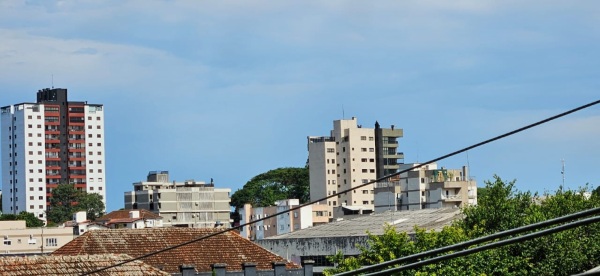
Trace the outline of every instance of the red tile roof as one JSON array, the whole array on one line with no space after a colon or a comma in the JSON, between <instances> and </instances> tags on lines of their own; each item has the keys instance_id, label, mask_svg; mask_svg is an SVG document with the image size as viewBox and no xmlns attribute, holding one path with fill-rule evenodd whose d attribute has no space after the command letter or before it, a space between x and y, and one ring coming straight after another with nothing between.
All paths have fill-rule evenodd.
<instances>
[{"instance_id":1,"label":"red tile roof","mask_svg":"<svg viewBox=\"0 0 600 276\"><path fill-rule=\"evenodd\" d=\"M258 270L272 269L272 262L286 262L286 268L298 268L301 267L261 247L233 232L229 232L142 259L145 263L161 268L165 271L172 273L179 272L179 266L183 264L190 264L195 266L197 272L211 271L211 264L222 263L227 264L227 270L242 270L242 264L248 262L256 263ZM172 227L166 228L127 229L99 230L90 231L68 243L51 254L56 255L69 255L115 253L127 254L133 257L141 256L152 252L199 238L222 230L219 229L205 228L179 228Z\"/></svg>"},{"instance_id":2,"label":"red tile roof","mask_svg":"<svg viewBox=\"0 0 600 276\"><path fill-rule=\"evenodd\" d=\"M134 211L139 211L139 217L142 219L158 219L162 218L162 217L150 211L143 209L132 209L128 210L121 210L113 211L95 220L98 221L109 221L115 219L125 219L130 217L129 212Z\"/></svg>"},{"instance_id":3,"label":"red tile roof","mask_svg":"<svg viewBox=\"0 0 600 276\"><path fill-rule=\"evenodd\" d=\"M123 261L131 259L129 255L102 254L104 255L86 255L70 256L66 255L44 256L10 257L0 257L0 275L16 276L23 275L78 275L116 264ZM99 272L93 275L170 275L170 274L153 267L140 261L136 261Z\"/></svg>"}]
</instances>

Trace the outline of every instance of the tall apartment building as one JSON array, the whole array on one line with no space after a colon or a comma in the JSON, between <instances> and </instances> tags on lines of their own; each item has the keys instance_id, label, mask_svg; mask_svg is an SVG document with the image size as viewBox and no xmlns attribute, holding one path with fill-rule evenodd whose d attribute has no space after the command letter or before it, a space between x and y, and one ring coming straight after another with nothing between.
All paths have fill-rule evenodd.
<instances>
[{"instance_id":1,"label":"tall apartment building","mask_svg":"<svg viewBox=\"0 0 600 276\"><path fill-rule=\"evenodd\" d=\"M68 183L74 184L77 189L99 194L105 203L105 172L104 117L103 105L76 101L67 101L67 89L55 88L37 91L37 101L33 103L21 103L0 108L1 118L1 145L2 187L3 195L2 200L3 212L15 214L24 211L33 213L42 220L46 220L45 215L51 190L61 184Z\"/></svg>"},{"instance_id":2,"label":"tall apartment building","mask_svg":"<svg viewBox=\"0 0 600 276\"><path fill-rule=\"evenodd\" d=\"M230 214L230 197L231 189L227 188L215 188L213 183L207 183L198 181L190 180L182 182L170 182L168 171L150 171L147 177L147 181L143 182L132 183L135 191L125 192L125 209L145 209L154 212L163 218L163 227L176 226L210 228L221 225L227 227L231 225Z\"/></svg>"},{"instance_id":3,"label":"tall apartment building","mask_svg":"<svg viewBox=\"0 0 600 276\"><path fill-rule=\"evenodd\" d=\"M465 165L460 169L447 169L443 167L439 168L436 163L432 163L401 174L392 180L375 184L375 212L381 212L389 210L397 211L402 210L415 210L433 208L444 208L463 207L467 205L473 205L477 204L477 188L476 181L469 177L468 169ZM419 165L415 163L401 165L400 169L405 170L413 168Z\"/></svg>"},{"instance_id":4,"label":"tall apartment building","mask_svg":"<svg viewBox=\"0 0 600 276\"><path fill-rule=\"evenodd\" d=\"M403 154L398 152L398 139L404 135L402 129L397 129L393 126L389 129L382 129L377 121L374 128L365 128L357 124L357 120L354 116L351 120L335 120L329 136L308 136L308 143L309 156L308 160L310 180L310 196L312 201L334 194L339 195L320 203L329 206L329 217L333 217L332 209L339 206L352 210L359 209L366 213L374 211L374 189L372 184L346 194L340 194L341 191L346 190L398 171L403 159Z\"/></svg>"}]
</instances>

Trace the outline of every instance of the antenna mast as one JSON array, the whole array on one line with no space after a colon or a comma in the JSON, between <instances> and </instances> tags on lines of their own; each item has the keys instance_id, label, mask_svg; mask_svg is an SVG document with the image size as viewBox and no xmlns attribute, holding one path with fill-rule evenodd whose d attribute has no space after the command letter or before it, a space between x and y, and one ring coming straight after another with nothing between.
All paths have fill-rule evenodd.
<instances>
[{"instance_id":1,"label":"antenna mast","mask_svg":"<svg viewBox=\"0 0 600 276\"><path fill-rule=\"evenodd\" d=\"M562 172L561 170L562 178L562 185L564 188L565 180L565 160L563 159L561 159L562 165Z\"/></svg>"}]
</instances>

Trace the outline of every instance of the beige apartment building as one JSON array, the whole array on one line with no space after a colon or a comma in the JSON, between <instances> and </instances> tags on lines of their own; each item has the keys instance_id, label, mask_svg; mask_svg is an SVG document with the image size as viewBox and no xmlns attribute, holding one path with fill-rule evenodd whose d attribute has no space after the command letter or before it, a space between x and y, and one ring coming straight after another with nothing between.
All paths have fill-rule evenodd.
<instances>
[{"instance_id":1,"label":"beige apartment building","mask_svg":"<svg viewBox=\"0 0 600 276\"><path fill-rule=\"evenodd\" d=\"M335 120L329 136L307 136L309 156L308 161L310 180L310 197L312 202L327 196L337 194L337 196L320 203L329 206L328 214L329 218L334 218L333 209L339 207L353 211L360 210L360 213L366 214L374 211L374 188L372 184L346 194L340 194L340 192L357 186L398 171L403 159L403 154L397 151L398 147L398 139L404 135L402 129L396 129L393 125L388 129L382 129L377 121L374 128L365 128L357 124L357 120L354 116L351 120Z\"/></svg>"},{"instance_id":2,"label":"beige apartment building","mask_svg":"<svg viewBox=\"0 0 600 276\"><path fill-rule=\"evenodd\" d=\"M388 182L375 183L375 212L383 212L389 210L415 210L433 208L457 208L477 204L477 182L469 176L468 167L464 166L460 169L447 169L443 167L439 168L436 163L432 163L401 174ZM417 162L410 164L404 164L400 166L400 170L406 170L418 166Z\"/></svg>"},{"instance_id":3,"label":"beige apartment building","mask_svg":"<svg viewBox=\"0 0 600 276\"><path fill-rule=\"evenodd\" d=\"M210 228L218 226L222 226L229 227L231 223L230 216L230 197L231 189L227 188L215 188L213 183L207 183L193 180L189 180L182 182L170 182L168 171L151 171L147 177L147 181L141 182L133 183L134 191L125 192L125 209L145 209L154 212L163 218L163 227L176 226Z\"/></svg>"},{"instance_id":4,"label":"beige apartment building","mask_svg":"<svg viewBox=\"0 0 600 276\"><path fill-rule=\"evenodd\" d=\"M0 255L36 254L45 254L50 253L69 242L75 238L72 227L44 227L26 228L26 221L0 221L0 230L3 240L0 251Z\"/></svg>"},{"instance_id":5,"label":"beige apartment building","mask_svg":"<svg viewBox=\"0 0 600 276\"><path fill-rule=\"evenodd\" d=\"M251 225L240 228L240 235L245 238L252 240L259 240L270 237L279 235L314 226L327 223L329 222L328 211L329 209L327 205L314 204L308 206L257 222ZM254 207L250 204L245 204L243 208L239 210L240 218L240 224L244 224L264 218L274 214L287 211L294 207L300 206L299 199L287 199L285 200L276 201L274 206L262 207Z\"/></svg>"}]
</instances>

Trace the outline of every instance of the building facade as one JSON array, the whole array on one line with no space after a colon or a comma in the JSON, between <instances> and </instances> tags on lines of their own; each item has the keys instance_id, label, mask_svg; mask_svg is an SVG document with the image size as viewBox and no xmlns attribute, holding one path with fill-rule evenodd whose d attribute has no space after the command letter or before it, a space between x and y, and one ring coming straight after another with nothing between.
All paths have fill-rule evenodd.
<instances>
[{"instance_id":1,"label":"building facade","mask_svg":"<svg viewBox=\"0 0 600 276\"><path fill-rule=\"evenodd\" d=\"M464 166L460 169L447 169L443 167L439 168L436 163L432 163L401 174L397 177L387 182L375 183L375 212L407 210L416 210L432 208L459 208L468 205L473 205L477 204L477 185L475 180L469 176L468 167ZM409 164L402 164L399 169L406 170L417 166L420 164L414 163Z\"/></svg>"},{"instance_id":2,"label":"building facade","mask_svg":"<svg viewBox=\"0 0 600 276\"><path fill-rule=\"evenodd\" d=\"M320 203L329 206L328 216L333 219L333 208L340 207L351 209L360 208L362 213L372 212L374 208L374 191L373 185L369 185L350 193L340 194L340 192L374 180L385 175L396 172L403 159L403 154L397 151L398 147L398 139L404 135L402 129L395 129L393 125L390 129L382 129L377 121L374 128L365 128L357 124L357 120L354 116L351 120L337 120L333 122L334 127L329 136L308 136L308 148L309 154L308 161L310 180L310 197L312 201L334 194L339 195Z\"/></svg>"},{"instance_id":3,"label":"building facade","mask_svg":"<svg viewBox=\"0 0 600 276\"><path fill-rule=\"evenodd\" d=\"M198 182L193 180L181 182L170 182L168 171L151 171L148 175L146 182L141 182L133 183L134 191L125 192L125 209L145 209L154 212L163 218L163 226L178 226L208 228L219 226L229 227L231 223L230 214L230 197L231 189L227 188L215 188L213 183Z\"/></svg>"},{"instance_id":4,"label":"building facade","mask_svg":"<svg viewBox=\"0 0 600 276\"><path fill-rule=\"evenodd\" d=\"M102 105L83 102L67 101L67 89L53 88L38 91L36 103L21 103L0 108L1 117L2 187L3 193L2 204L4 213L16 214L25 211L36 214L38 218L44 220L51 190L61 184L73 184L77 189L99 194L106 204L104 126L104 111Z\"/></svg>"},{"instance_id":5,"label":"building facade","mask_svg":"<svg viewBox=\"0 0 600 276\"><path fill-rule=\"evenodd\" d=\"M275 217L259 221L254 224L240 228L240 235L245 238L252 240L258 240L287 233L321 224L329 223L329 219L327 214L328 208L326 205L314 204L302 208L279 215ZM276 206L260 207L253 207L249 204L245 204L243 208L239 210L240 218L240 224L244 224L267 217L274 214L287 211L294 207L300 206L299 199L287 199L274 202Z\"/></svg>"},{"instance_id":6,"label":"building facade","mask_svg":"<svg viewBox=\"0 0 600 276\"><path fill-rule=\"evenodd\" d=\"M44 227L26 228L26 221L0 221L0 233L2 233L3 243L0 247L0 255L39 254L45 254L50 253L69 242L75 238L72 227Z\"/></svg>"}]
</instances>

